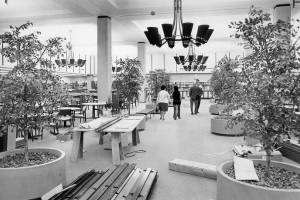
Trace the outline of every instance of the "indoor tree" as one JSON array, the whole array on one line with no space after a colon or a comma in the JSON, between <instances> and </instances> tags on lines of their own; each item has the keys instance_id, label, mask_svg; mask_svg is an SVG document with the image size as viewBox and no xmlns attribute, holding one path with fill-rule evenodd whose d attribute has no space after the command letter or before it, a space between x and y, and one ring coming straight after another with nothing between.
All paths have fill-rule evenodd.
<instances>
[{"instance_id":1,"label":"indoor tree","mask_svg":"<svg viewBox=\"0 0 300 200\"><path fill-rule=\"evenodd\" d=\"M252 53L243 58L239 74L242 89L238 97L233 99L234 103L243 109L244 113L234 118L233 121L245 121L243 133L246 136L257 139L261 142L266 152L267 167L265 176L269 176L270 164L270 159L273 149L273 145L279 138L283 136L299 130L300 121L293 108L299 104L300 91L299 88L300 75L298 72L299 68L299 37L298 33L299 29L299 25L293 25L292 22L279 20L272 24L270 14L265 13L261 10L256 9L252 6L250 10L249 15L244 21L233 22L228 26L237 30L234 37L243 41L241 44L245 49L249 49ZM286 107L285 104L292 104L292 109Z\"/></svg>"},{"instance_id":2,"label":"indoor tree","mask_svg":"<svg viewBox=\"0 0 300 200\"><path fill-rule=\"evenodd\" d=\"M142 69L141 66L141 62L137 59L139 58L130 59L128 58L124 59L120 58L120 59L116 61L116 63L120 68L120 72L117 74L115 79L112 84L112 88L114 91L115 89L118 94L120 99L124 99L128 104L128 112L130 116L130 104L135 100L139 101L140 92L142 91L142 87L144 82L144 78L141 73Z\"/></svg>"},{"instance_id":3,"label":"indoor tree","mask_svg":"<svg viewBox=\"0 0 300 200\"><path fill-rule=\"evenodd\" d=\"M41 130L44 126L52 121L54 117L54 111L57 111L58 106L68 100L68 94L62 92L63 88L63 82L60 76L54 74L53 69L55 65L49 60L44 58L44 56L53 57L63 53L62 43L64 39L59 37L51 38L46 41L44 45L37 39L41 32L36 32L29 34L25 34L24 31L34 24L29 22L17 27L10 26L11 32L6 32L1 36L4 48L1 49L1 54L8 59L8 61L15 64L15 67L5 75L0 77L0 102L4 105L0 111L0 127L10 125L17 128L17 131L21 131L24 135L25 145L25 158L28 162L28 133L34 129ZM12 132L11 134L16 134Z\"/></svg>"},{"instance_id":4,"label":"indoor tree","mask_svg":"<svg viewBox=\"0 0 300 200\"><path fill-rule=\"evenodd\" d=\"M160 90L161 90L161 86L164 85L166 86L166 90L170 95L173 91L173 85L171 81L171 75L168 73L166 73L165 69L155 69L154 71L150 71L149 74L149 78L147 81L149 91L151 95L153 95L154 98L157 98L157 96Z\"/></svg>"},{"instance_id":5,"label":"indoor tree","mask_svg":"<svg viewBox=\"0 0 300 200\"><path fill-rule=\"evenodd\" d=\"M213 96L215 96L219 98L219 102L218 103L225 105L226 105L226 115L229 116L231 111L234 109L236 109L235 104L232 103L232 98L238 96L240 89L239 78L237 70L239 66L239 58L238 56L233 59L231 59L225 55L217 64L213 69L212 75L210 79L209 78L211 94L212 92Z\"/></svg>"}]
</instances>

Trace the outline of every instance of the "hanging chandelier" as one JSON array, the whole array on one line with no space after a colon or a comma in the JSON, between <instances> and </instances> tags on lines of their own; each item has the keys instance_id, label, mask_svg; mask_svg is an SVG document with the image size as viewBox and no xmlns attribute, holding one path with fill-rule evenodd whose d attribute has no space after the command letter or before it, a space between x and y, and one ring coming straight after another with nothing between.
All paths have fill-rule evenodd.
<instances>
[{"instance_id":1,"label":"hanging chandelier","mask_svg":"<svg viewBox=\"0 0 300 200\"><path fill-rule=\"evenodd\" d=\"M70 40L67 44L66 47L68 51L66 52L67 54L67 59L55 60L56 65L59 67L63 67L68 66L69 68L74 67L83 67L85 65L86 61L87 60L79 59L77 61L74 59L74 55L72 49L71 38L71 34L72 30L69 30L70 34Z\"/></svg>"},{"instance_id":2,"label":"hanging chandelier","mask_svg":"<svg viewBox=\"0 0 300 200\"><path fill-rule=\"evenodd\" d=\"M203 71L206 69L206 65L204 65L206 62L208 58L208 56L198 55L197 57L196 55L194 46L192 42L190 42L189 47L188 54L185 58L185 56L174 56L174 58L176 62L178 65L182 64L185 70L185 71L189 71L193 70L194 71L198 70L199 71ZM188 65L187 66L184 64L188 63Z\"/></svg>"},{"instance_id":3,"label":"hanging chandelier","mask_svg":"<svg viewBox=\"0 0 300 200\"><path fill-rule=\"evenodd\" d=\"M145 34L150 44L160 47L166 43L167 41L169 47L172 48L175 46L175 41L182 41L183 45L183 47L188 48L190 41L198 47L207 43L212 34L214 30L213 29L209 29L209 25L199 25L197 31L196 38L192 38L191 34L193 27L193 23L188 22L184 23L183 24L182 15L182 0L174 0L174 14L173 25L171 24L162 24L162 28L164 33L165 38L161 39L161 35L159 34L158 29L157 27L147 27L148 31L144 31ZM176 39L177 33L177 29L179 29L180 37L179 39Z\"/></svg>"}]
</instances>

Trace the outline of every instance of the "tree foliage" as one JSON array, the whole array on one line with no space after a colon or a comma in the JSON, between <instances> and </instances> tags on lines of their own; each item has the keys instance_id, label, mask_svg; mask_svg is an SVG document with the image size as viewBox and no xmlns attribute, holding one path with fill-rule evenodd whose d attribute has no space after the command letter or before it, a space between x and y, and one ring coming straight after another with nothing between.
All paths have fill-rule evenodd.
<instances>
[{"instance_id":1,"label":"tree foliage","mask_svg":"<svg viewBox=\"0 0 300 200\"><path fill-rule=\"evenodd\" d=\"M240 64L238 55L236 58L232 59L229 58L225 55L217 64L213 69L212 75L209 81L210 83L211 92L215 97L219 98L219 102L217 103L223 104L227 106L225 110L227 112L227 116L229 116L231 111L235 108L233 103L231 105L232 98L236 98L237 95L238 97L241 89L241 87L237 70Z\"/></svg>"},{"instance_id":2,"label":"tree foliage","mask_svg":"<svg viewBox=\"0 0 300 200\"><path fill-rule=\"evenodd\" d=\"M120 98L126 100L129 105L129 115L130 113L130 104L134 99L139 100L140 91L142 91L142 87L144 82L144 78L141 73L142 68L141 67L141 63L137 58L131 59L126 58L125 60L121 59L120 59L116 61L117 65L119 65L121 69L120 73L117 74L115 79L112 84L112 89L115 89L119 95Z\"/></svg>"},{"instance_id":3,"label":"tree foliage","mask_svg":"<svg viewBox=\"0 0 300 200\"><path fill-rule=\"evenodd\" d=\"M28 22L18 27L10 27L12 32L7 32L2 35L4 47L1 51L2 55L7 58L9 62L16 63L16 66L4 76L0 76L0 102L4 105L0 111L0 126L5 126L10 125L16 127L24 133L25 145L25 156L28 161L28 132L34 129L42 130L54 117L54 112L60 104L68 100L69 97L67 93L63 93L63 82L60 76L53 74L53 68L54 64L42 57L45 55L52 57L64 52L61 45L63 38L56 37L48 39L45 44L41 43L38 39L39 32L32 33L28 35L23 34L23 31L33 24Z\"/></svg>"},{"instance_id":4,"label":"tree foliage","mask_svg":"<svg viewBox=\"0 0 300 200\"><path fill-rule=\"evenodd\" d=\"M248 19L247 17L244 22L233 22L228 27L236 29L235 38L242 39L244 48L252 50L251 54L242 59L241 69L239 74L242 91L231 103L238 107L243 108L244 113L236 117L234 121L245 121L245 126L243 131L243 135L260 140L267 154L268 170L270 165L270 157L273 150L273 144L284 135L299 131L300 119L294 112L294 107L299 105L300 91L299 83L300 79L299 69L299 43L298 45L299 37L298 32L300 27L292 24L288 21L279 20L275 23L271 23L270 14L266 13L251 6ZM286 107L286 104L292 104L292 109ZM269 171L267 170L267 177Z\"/></svg>"},{"instance_id":5,"label":"tree foliage","mask_svg":"<svg viewBox=\"0 0 300 200\"><path fill-rule=\"evenodd\" d=\"M161 86L164 85L166 86L166 90L170 95L173 91L173 85L171 81L171 75L168 73L166 73L165 69L155 69L154 71L150 71L149 74L149 78L147 81L149 91L152 96L156 98L158 94L161 89Z\"/></svg>"}]
</instances>

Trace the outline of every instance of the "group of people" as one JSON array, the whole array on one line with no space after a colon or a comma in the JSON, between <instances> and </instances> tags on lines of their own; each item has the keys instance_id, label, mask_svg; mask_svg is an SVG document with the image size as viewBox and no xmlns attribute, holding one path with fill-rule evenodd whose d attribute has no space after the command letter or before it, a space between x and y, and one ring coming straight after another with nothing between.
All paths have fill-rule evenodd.
<instances>
[{"instance_id":1,"label":"group of people","mask_svg":"<svg viewBox=\"0 0 300 200\"><path fill-rule=\"evenodd\" d=\"M191 114L193 115L199 113L199 109L201 101L201 96L203 95L203 91L201 87L199 87L199 84L194 83L192 87L191 87L189 91L190 103ZM161 91L158 93L157 100L160 112L160 118L161 120L165 120L165 114L168 110L168 105L171 104L171 101L169 93L165 90L166 88L163 84L161 87ZM179 119L181 119L180 114L181 99L181 95L179 91L178 86L174 86L174 90L171 96L172 96L173 102L174 111L173 116L174 120Z\"/></svg>"}]
</instances>

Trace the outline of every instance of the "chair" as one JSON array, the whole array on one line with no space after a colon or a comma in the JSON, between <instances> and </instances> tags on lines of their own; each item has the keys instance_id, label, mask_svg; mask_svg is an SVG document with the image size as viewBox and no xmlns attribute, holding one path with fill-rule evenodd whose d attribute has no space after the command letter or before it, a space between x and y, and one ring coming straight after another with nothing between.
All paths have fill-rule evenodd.
<instances>
[{"instance_id":1,"label":"chair","mask_svg":"<svg viewBox=\"0 0 300 200\"><path fill-rule=\"evenodd\" d=\"M85 123L86 121L86 115L87 105L82 111L82 113L76 113L75 111L75 117L74 115L75 120L77 118L79 118L81 123L81 119L83 119Z\"/></svg>"},{"instance_id":2,"label":"chair","mask_svg":"<svg viewBox=\"0 0 300 200\"><path fill-rule=\"evenodd\" d=\"M74 115L74 114L71 109L68 109L64 110L60 110L58 114L58 121L60 121L64 122L64 126L66 126L66 122L69 121L70 121L70 126L72 126L72 124L74 128Z\"/></svg>"}]
</instances>

